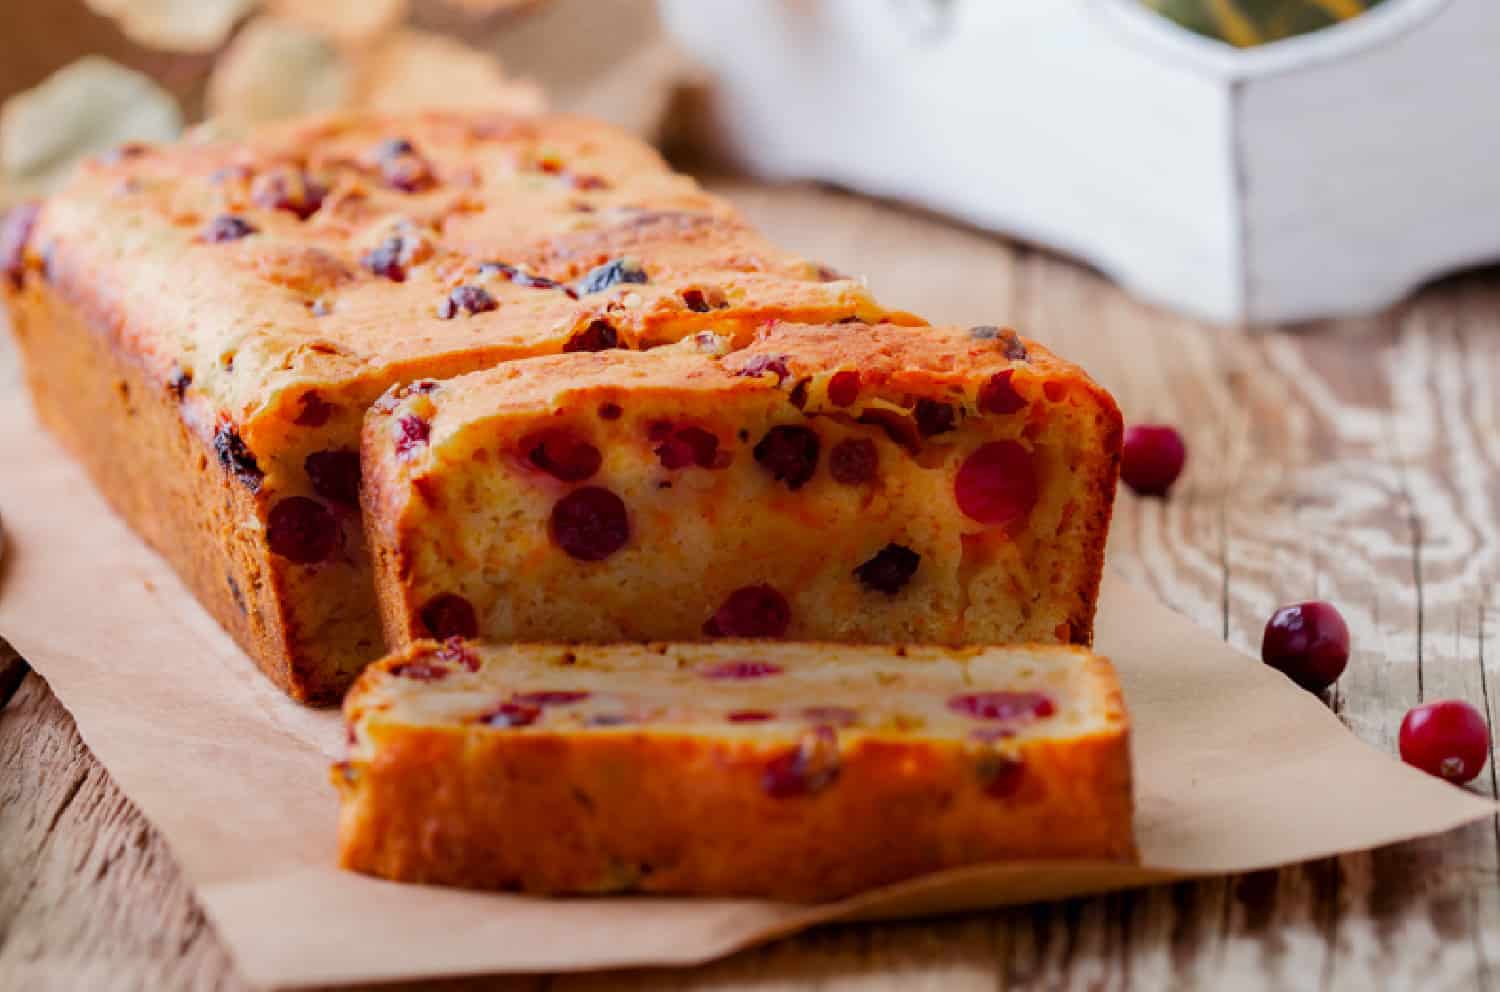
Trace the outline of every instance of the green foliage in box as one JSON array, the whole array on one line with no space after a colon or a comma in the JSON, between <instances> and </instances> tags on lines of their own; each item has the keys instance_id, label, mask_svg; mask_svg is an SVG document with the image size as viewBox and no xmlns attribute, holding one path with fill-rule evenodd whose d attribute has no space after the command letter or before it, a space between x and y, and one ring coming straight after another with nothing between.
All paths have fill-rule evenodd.
<instances>
[{"instance_id":1,"label":"green foliage in box","mask_svg":"<svg viewBox=\"0 0 1500 992\"><path fill-rule=\"evenodd\" d=\"M1317 30L1360 15L1385 0L1141 0L1149 7L1194 32L1240 47L1249 47Z\"/></svg>"}]
</instances>

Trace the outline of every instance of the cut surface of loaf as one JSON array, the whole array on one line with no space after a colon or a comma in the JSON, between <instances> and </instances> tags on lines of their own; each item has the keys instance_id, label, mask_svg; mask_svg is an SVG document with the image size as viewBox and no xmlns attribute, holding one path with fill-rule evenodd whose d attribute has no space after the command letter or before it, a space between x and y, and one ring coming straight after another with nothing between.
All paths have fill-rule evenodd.
<instances>
[{"instance_id":1,"label":"cut surface of loaf","mask_svg":"<svg viewBox=\"0 0 1500 992\"><path fill-rule=\"evenodd\" d=\"M331 775L341 795L340 860L345 867L395 880L559 894L639 891L814 901L833 898L945 868L1018 859L1129 859L1134 855L1127 717L1112 667L1083 649L1061 647L946 649L748 642L631 646L486 645L454 639L418 644L367 669L345 700L351 751Z\"/></svg>"},{"instance_id":2,"label":"cut surface of loaf","mask_svg":"<svg viewBox=\"0 0 1500 992\"><path fill-rule=\"evenodd\" d=\"M560 116L523 117L483 111L324 118L275 127L244 141L125 147L87 164L51 200L12 212L0 237L0 282L40 418L84 463L107 498L176 568L208 609L285 689L301 699L332 702L382 645L357 503L359 429L367 405L396 382L470 372L525 355L653 347L711 327L742 341L768 319L892 319L860 284L768 244L727 203L672 172L650 147L606 125Z\"/></svg>"},{"instance_id":3,"label":"cut surface of loaf","mask_svg":"<svg viewBox=\"0 0 1500 992\"><path fill-rule=\"evenodd\" d=\"M498 641L690 640L727 636L894 643L1089 643L1117 469L1121 418L1111 398L1074 366L997 328L778 325L741 350L719 355L710 337L643 354L617 352L532 359L440 383L421 383L386 396L368 415L363 448L365 513L388 644L395 648L422 637L477 636Z\"/></svg>"}]
</instances>

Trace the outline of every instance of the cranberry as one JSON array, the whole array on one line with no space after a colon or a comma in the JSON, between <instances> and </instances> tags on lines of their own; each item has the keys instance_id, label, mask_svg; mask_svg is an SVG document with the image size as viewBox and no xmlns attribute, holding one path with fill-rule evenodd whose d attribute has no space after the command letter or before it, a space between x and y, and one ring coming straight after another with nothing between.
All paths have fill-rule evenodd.
<instances>
[{"instance_id":1,"label":"cranberry","mask_svg":"<svg viewBox=\"0 0 1500 992\"><path fill-rule=\"evenodd\" d=\"M591 692L584 690L545 690L518 694L511 697L514 702L522 704L541 707L567 705L583 701L591 697Z\"/></svg>"},{"instance_id":2,"label":"cranberry","mask_svg":"<svg viewBox=\"0 0 1500 992\"><path fill-rule=\"evenodd\" d=\"M422 622L432 636L439 638L471 638L477 636L479 628L475 611L471 603L463 597L452 593L443 593L429 599L420 609L419 614Z\"/></svg>"},{"instance_id":3,"label":"cranberry","mask_svg":"<svg viewBox=\"0 0 1500 992\"><path fill-rule=\"evenodd\" d=\"M499 275L516 285L528 288L551 289L561 289L573 298L577 298L576 292L549 278L528 273L515 266L502 262L489 262L483 264L480 269L481 275Z\"/></svg>"},{"instance_id":4,"label":"cranberry","mask_svg":"<svg viewBox=\"0 0 1500 992\"><path fill-rule=\"evenodd\" d=\"M891 441L914 454L919 453L921 446L921 435L918 427L912 418L897 411L877 408L865 410L858 419L860 423L879 426Z\"/></svg>"},{"instance_id":5,"label":"cranberry","mask_svg":"<svg viewBox=\"0 0 1500 992\"><path fill-rule=\"evenodd\" d=\"M403 192L421 192L435 185L436 181L429 164L417 151L409 140L402 138L384 140L374 151L385 184Z\"/></svg>"},{"instance_id":6,"label":"cranberry","mask_svg":"<svg viewBox=\"0 0 1500 992\"><path fill-rule=\"evenodd\" d=\"M988 325L983 325L970 328L970 336L977 340L994 340L1000 343L1006 358L1015 361L1026 361L1029 357L1024 344L1014 330Z\"/></svg>"},{"instance_id":7,"label":"cranberry","mask_svg":"<svg viewBox=\"0 0 1500 992\"><path fill-rule=\"evenodd\" d=\"M271 551L298 564L310 564L324 561L332 554L337 545L340 533L338 523L326 508L317 501L307 497L293 496L279 501L268 514L267 539Z\"/></svg>"},{"instance_id":8,"label":"cranberry","mask_svg":"<svg viewBox=\"0 0 1500 992\"><path fill-rule=\"evenodd\" d=\"M790 608L785 598L769 584L743 587L734 591L704 627L704 633L708 636L741 637L779 637L785 634L790 622Z\"/></svg>"},{"instance_id":9,"label":"cranberry","mask_svg":"<svg viewBox=\"0 0 1500 992\"><path fill-rule=\"evenodd\" d=\"M662 437L655 439L661 441L654 450L662 466L670 470L676 470L693 465L708 469L717 468L719 437L702 428L689 426L672 429Z\"/></svg>"},{"instance_id":10,"label":"cranberry","mask_svg":"<svg viewBox=\"0 0 1500 992\"><path fill-rule=\"evenodd\" d=\"M397 665L390 669L390 673L395 676L421 681L434 681L445 678L451 674L451 670L447 666L433 664L425 660L418 660Z\"/></svg>"},{"instance_id":11,"label":"cranberry","mask_svg":"<svg viewBox=\"0 0 1500 992\"><path fill-rule=\"evenodd\" d=\"M757 660L738 660L719 663L699 670L699 674L705 678L717 680L737 680L754 679L782 674L784 670L781 666L769 662Z\"/></svg>"},{"instance_id":12,"label":"cranberry","mask_svg":"<svg viewBox=\"0 0 1500 992\"><path fill-rule=\"evenodd\" d=\"M993 798L1008 798L1018 792L1023 781L1025 768L1024 763L1020 758L994 754L981 758L978 771L985 794Z\"/></svg>"},{"instance_id":13,"label":"cranberry","mask_svg":"<svg viewBox=\"0 0 1500 992\"><path fill-rule=\"evenodd\" d=\"M804 378L797 381L794 385L788 397L790 403L800 411L805 407L807 399L809 380Z\"/></svg>"},{"instance_id":14,"label":"cranberry","mask_svg":"<svg viewBox=\"0 0 1500 992\"><path fill-rule=\"evenodd\" d=\"M1350 635L1344 619L1332 604L1322 601L1311 601L1279 608L1268 621L1263 633L1262 658L1266 664L1284 673L1299 685L1313 692L1321 692L1337 680L1346 667L1350 650Z\"/></svg>"},{"instance_id":15,"label":"cranberry","mask_svg":"<svg viewBox=\"0 0 1500 992\"><path fill-rule=\"evenodd\" d=\"M1464 701L1454 699L1431 702L1411 709L1404 718L1399 731L1399 749L1403 761L1428 773L1456 783L1465 783L1476 777L1484 766L1490 746L1490 734L1484 718L1476 708Z\"/></svg>"},{"instance_id":16,"label":"cranberry","mask_svg":"<svg viewBox=\"0 0 1500 992\"><path fill-rule=\"evenodd\" d=\"M315 492L329 501L351 506L359 505L360 463L358 452L350 450L326 450L309 454L304 461L304 469Z\"/></svg>"},{"instance_id":17,"label":"cranberry","mask_svg":"<svg viewBox=\"0 0 1500 992\"><path fill-rule=\"evenodd\" d=\"M253 454L238 433L229 425L221 425L216 430L213 441L214 449L218 460L222 467L231 472L253 493L258 492L264 477Z\"/></svg>"},{"instance_id":18,"label":"cranberry","mask_svg":"<svg viewBox=\"0 0 1500 992\"><path fill-rule=\"evenodd\" d=\"M953 696L947 702L948 709L974 719L990 721L1010 721L1049 717L1056 713L1056 706L1050 696L1040 692L1027 691L1023 692L1001 690L969 693Z\"/></svg>"},{"instance_id":19,"label":"cranberry","mask_svg":"<svg viewBox=\"0 0 1500 992\"><path fill-rule=\"evenodd\" d=\"M1038 498L1038 486L1031 457L1019 443L1012 441L999 441L982 445L964 461L955 477L955 498L962 512L975 521L990 525L1006 524L1024 517L1030 513Z\"/></svg>"},{"instance_id":20,"label":"cranberry","mask_svg":"<svg viewBox=\"0 0 1500 992\"><path fill-rule=\"evenodd\" d=\"M981 412L1003 415L1014 413L1024 408L1027 404L1026 400L1015 390L1013 382L1014 371L1008 369L993 375L980 390L978 401Z\"/></svg>"},{"instance_id":21,"label":"cranberry","mask_svg":"<svg viewBox=\"0 0 1500 992\"><path fill-rule=\"evenodd\" d=\"M798 714L802 719L817 723L823 723L841 726L851 726L858 722L858 713L852 708L834 705L816 705L802 708Z\"/></svg>"},{"instance_id":22,"label":"cranberry","mask_svg":"<svg viewBox=\"0 0 1500 992\"><path fill-rule=\"evenodd\" d=\"M574 336L565 344L562 350L566 353L585 352L596 352L613 349L619 347L619 337L614 327L606 321L596 320L589 324L585 330Z\"/></svg>"},{"instance_id":23,"label":"cranberry","mask_svg":"<svg viewBox=\"0 0 1500 992\"><path fill-rule=\"evenodd\" d=\"M314 427L320 427L326 424L334 410L334 406L324 400L314 391L310 391L299 396L299 408L293 422L299 426Z\"/></svg>"},{"instance_id":24,"label":"cranberry","mask_svg":"<svg viewBox=\"0 0 1500 992\"><path fill-rule=\"evenodd\" d=\"M839 772L840 758L836 731L830 726L818 726L805 733L795 749L773 759L768 764L762 776L762 788L772 798L787 798L815 794L833 784Z\"/></svg>"},{"instance_id":25,"label":"cranberry","mask_svg":"<svg viewBox=\"0 0 1500 992\"><path fill-rule=\"evenodd\" d=\"M203 241L210 243L224 243L238 240L258 232L257 228L239 216L228 214L216 216L205 228L201 235Z\"/></svg>"},{"instance_id":26,"label":"cranberry","mask_svg":"<svg viewBox=\"0 0 1500 992\"><path fill-rule=\"evenodd\" d=\"M1137 493L1144 496L1164 497L1183 469L1186 457L1185 443L1176 429L1163 425L1134 425L1125 432L1122 451L1121 478Z\"/></svg>"},{"instance_id":27,"label":"cranberry","mask_svg":"<svg viewBox=\"0 0 1500 992\"><path fill-rule=\"evenodd\" d=\"M406 277L405 259L406 247L404 239L397 234L385 239L361 259L361 264L372 273L394 282L404 282Z\"/></svg>"},{"instance_id":28,"label":"cranberry","mask_svg":"<svg viewBox=\"0 0 1500 992\"><path fill-rule=\"evenodd\" d=\"M753 377L763 375L769 372L777 375L778 385L791 374L787 365L788 355L758 355L751 359L735 375L743 377Z\"/></svg>"},{"instance_id":29,"label":"cranberry","mask_svg":"<svg viewBox=\"0 0 1500 992\"><path fill-rule=\"evenodd\" d=\"M696 313L707 313L712 309L703 292L698 289L688 289L681 292L681 298L689 310Z\"/></svg>"},{"instance_id":30,"label":"cranberry","mask_svg":"<svg viewBox=\"0 0 1500 992\"><path fill-rule=\"evenodd\" d=\"M957 416L954 408L950 405L926 398L918 399L914 412L914 418L921 437L927 437L955 430Z\"/></svg>"},{"instance_id":31,"label":"cranberry","mask_svg":"<svg viewBox=\"0 0 1500 992\"><path fill-rule=\"evenodd\" d=\"M0 217L0 275L6 276L14 288L21 289L24 275L25 250L40 214L40 203L29 201L16 206Z\"/></svg>"},{"instance_id":32,"label":"cranberry","mask_svg":"<svg viewBox=\"0 0 1500 992\"><path fill-rule=\"evenodd\" d=\"M471 672L477 672L481 666L480 658L468 646L461 636L453 636L446 639L436 653L436 657L449 662L460 664Z\"/></svg>"},{"instance_id":33,"label":"cranberry","mask_svg":"<svg viewBox=\"0 0 1500 992\"><path fill-rule=\"evenodd\" d=\"M643 284L648 282L647 275L642 267L632 259L621 258L603 264L593 269L582 278L576 288L579 295L589 295L603 292L620 284Z\"/></svg>"},{"instance_id":34,"label":"cranberry","mask_svg":"<svg viewBox=\"0 0 1500 992\"><path fill-rule=\"evenodd\" d=\"M776 480L784 482L794 492L812 478L816 469L820 446L818 435L807 427L782 425L771 428L753 449L754 459L770 472Z\"/></svg>"},{"instance_id":35,"label":"cranberry","mask_svg":"<svg viewBox=\"0 0 1500 992\"><path fill-rule=\"evenodd\" d=\"M861 386L861 377L859 372L853 371L841 371L834 374L829 380L826 391L829 402L836 406L845 407L852 405L857 399Z\"/></svg>"},{"instance_id":36,"label":"cranberry","mask_svg":"<svg viewBox=\"0 0 1500 992\"><path fill-rule=\"evenodd\" d=\"M536 722L542 713L539 707L513 701L507 701L501 703L494 709L480 717L480 721L492 727L511 728L528 726Z\"/></svg>"},{"instance_id":37,"label":"cranberry","mask_svg":"<svg viewBox=\"0 0 1500 992\"><path fill-rule=\"evenodd\" d=\"M579 482L592 477L602 464L602 455L596 447L565 429L553 428L522 438L521 445L528 463L564 482Z\"/></svg>"},{"instance_id":38,"label":"cranberry","mask_svg":"<svg viewBox=\"0 0 1500 992\"><path fill-rule=\"evenodd\" d=\"M301 220L305 220L320 209L327 191L309 176L297 170L279 169L257 177L251 185L251 198L258 205L269 209L290 211Z\"/></svg>"},{"instance_id":39,"label":"cranberry","mask_svg":"<svg viewBox=\"0 0 1500 992\"><path fill-rule=\"evenodd\" d=\"M415 148L411 141L404 137L398 136L382 140L374 149L374 156L377 161L381 161L406 154L411 154L415 152Z\"/></svg>"},{"instance_id":40,"label":"cranberry","mask_svg":"<svg viewBox=\"0 0 1500 992\"><path fill-rule=\"evenodd\" d=\"M439 317L443 319L452 319L462 312L472 315L498 309L499 304L488 291L478 286L464 284L454 288L440 306L438 312Z\"/></svg>"},{"instance_id":41,"label":"cranberry","mask_svg":"<svg viewBox=\"0 0 1500 992\"><path fill-rule=\"evenodd\" d=\"M866 588L895 596L911 579L919 566L921 556L908 548L891 542L873 557L855 569L853 573Z\"/></svg>"},{"instance_id":42,"label":"cranberry","mask_svg":"<svg viewBox=\"0 0 1500 992\"><path fill-rule=\"evenodd\" d=\"M625 505L618 495L605 488L592 486L575 490L558 501L551 514L550 529L553 540L570 556L581 561L598 561L607 558L626 544L630 535L630 525Z\"/></svg>"},{"instance_id":43,"label":"cranberry","mask_svg":"<svg viewBox=\"0 0 1500 992\"><path fill-rule=\"evenodd\" d=\"M401 457L409 457L414 450L429 443L431 426L427 420L413 415L405 415L396 422L398 431L395 447L396 454Z\"/></svg>"},{"instance_id":44,"label":"cranberry","mask_svg":"<svg viewBox=\"0 0 1500 992\"><path fill-rule=\"evenodd\" d=\"M775 715L772 711L760 710L737 710L727 714L728 721L734 723L763 722L775 719Z\"/></svg>"},{"instance_id":45,"label":"cranberry","mask_svg":"<svg viewBox=\"0 0 1500 992\"><path fill-rule=\"evenodd\" d=\"M610 189L610 183L602 177L592 174L572 174L567 177L570 184L574 189L584 191Z\"/></svg>"},{"instance_id":46,"label":"cranberry","mask_svg":"<svg viewBox=\"0 0 1500 992\"><path fill-rule=\"evenodd\" d=\"M829 472L837 483L850 486L864 484L874 480L878 467L878 454L875 444L867 439L846 439L836 444L831 450L829 456Z\"/></svg>"}]
</instances>

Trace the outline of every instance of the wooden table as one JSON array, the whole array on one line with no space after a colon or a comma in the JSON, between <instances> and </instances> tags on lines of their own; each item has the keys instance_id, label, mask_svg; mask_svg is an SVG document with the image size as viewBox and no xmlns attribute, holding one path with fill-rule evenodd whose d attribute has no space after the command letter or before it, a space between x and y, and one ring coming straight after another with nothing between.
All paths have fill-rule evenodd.
<instances>
[{"instance_id":1,"label":"wooden table","mask_svg":"<svg viewBox=\"0 0 1500 992\"><path fill-rule=\"evenodd\" d=\"M1355 632L1355 657L1328 701L1357 735L1391 751L1404 710L1424 699L1458 695L1491 712L1490 684L1500 684L1500 651L1487 636L1500 533L1500 273L1466 274L1380 316L1256 333L1210 328L1131 300L1098 275L1066 261L929 217L814 189L768 190L722 183L772 235L806 253L867 276L886 302L957 322L1004 319L1084 364L1118 396L1128 420L1168 421L1184 429L1190 449L1189 471L1169 502L1119 497L1111 562L1177 609L1254 653L1267 615L1280 603L1321 596L1339 603ZM914 989L1231 987L1462 989L1500 987L1500 826L1492 820L1434 839L1263 873L936 921L837 927L801 936L694 971L508 979L457 984L494 989ZM33 674L0 717L0 989L242 987L162 842L86 750L63 707ZM0 350L0 382L14 385L13 357ZM1493 760L1475 787L1495 795Z\"/></svg>"}]
</instances>

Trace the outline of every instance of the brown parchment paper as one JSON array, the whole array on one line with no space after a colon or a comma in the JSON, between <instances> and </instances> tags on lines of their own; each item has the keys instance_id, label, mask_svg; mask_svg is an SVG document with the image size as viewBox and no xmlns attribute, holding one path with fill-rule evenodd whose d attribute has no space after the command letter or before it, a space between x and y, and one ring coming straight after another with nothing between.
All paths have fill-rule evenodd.
<instances>
[{"instance_id":1,"label":"brown parchment paper","mask_svg":"<svg viewBox=\"0 0 1500 992\"><path fill-rule=\"evenodd\" d=\"M550 971L696 963L823 921L942 912L1101 891L1203 873L1244 871L1389 843L1454 827L1494 812L1491 802L1417 772L1360 742L1315 698L1157 604L1151 596L1111 576L1103 591L1097 645L1118 664L1133 720L1141 865L1031 863L954 871L814 908L758 902L633 898L553 900L396 885L334 869L335 800L325 769L343 748L338 714L301 708L275 690L194 602L167 567L113 516L82 474L38 427L17 390L0 402L0 508L9 542L0 570L0 631L39 671L75 717L83 738L143 813L161 830L246 978L270 987L505 971Z\"/></svg>"}]
</instances>

